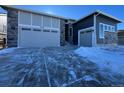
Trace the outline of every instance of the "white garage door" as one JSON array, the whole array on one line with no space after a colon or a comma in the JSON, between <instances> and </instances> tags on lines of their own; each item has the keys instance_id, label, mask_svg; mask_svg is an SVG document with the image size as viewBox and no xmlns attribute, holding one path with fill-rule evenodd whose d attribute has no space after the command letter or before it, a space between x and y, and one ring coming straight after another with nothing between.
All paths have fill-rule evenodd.
<instances>
[{"instance_id":1,"label":"white garage door","mask_svg":"<svg viewBox=\"0 0 124 93\"><path fill-rule=\"evenodd\" d=\"M87 31L89 32L81 32L80 35L80 46L91 47L92 45L92 31Z\"/></svg>"},{"instance_id":2,"label":"white garage door","mask_svg":"<svg viewBox=\"0 0 124 93\"><path fill-rule=\"evenodd\" d=\"M59 46L60 44L60 37L59 33L44 32L42 31L43 32L37 31L31 31L23 30L19 30L19 46L22 47L42 47L55 46Z\"/></svg>"},{"instance_id":3,"label":"white garage door","mask_svg":"<svg viewBox=\"0 0 124 93\"><path fill-rule=\"evenodd\" d=\"M18 35L19 39L18 46L21 47L43 47L56 46L60 46L60 21L59 19L45 16L38 15L24 12L20 12L19 15L20 15L19 18L19 37Z\"/></svg>"}]
</instances>

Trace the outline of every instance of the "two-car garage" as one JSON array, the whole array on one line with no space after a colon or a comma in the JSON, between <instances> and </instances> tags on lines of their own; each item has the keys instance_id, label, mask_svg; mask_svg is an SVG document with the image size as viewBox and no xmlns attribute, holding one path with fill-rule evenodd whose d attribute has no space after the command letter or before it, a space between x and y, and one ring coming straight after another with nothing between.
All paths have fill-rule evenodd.
<instances>
[{"instance_id":1,"label":"two-car garage","mask_svg":"<svg viewBox=\"0 0 124 93\"><path fill-rule=\"evenodd\" d=\"M36 14L25 12L19 11L18 16L19 14L18 19L19 23L17 24L19 25L18 32L18 47L39 47L56 46L60 46L60 19L53 17L47 16Z\"/></svg>"}]
</instances>

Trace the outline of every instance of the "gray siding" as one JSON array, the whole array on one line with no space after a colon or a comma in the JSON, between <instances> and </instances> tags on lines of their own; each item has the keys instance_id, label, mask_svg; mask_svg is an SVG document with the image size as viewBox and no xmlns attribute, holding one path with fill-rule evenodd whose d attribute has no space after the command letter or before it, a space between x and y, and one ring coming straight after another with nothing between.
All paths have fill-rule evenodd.
<instances>
[{"instance_id":1,"label":"gray siding","mask_svg":"<svg viewBox=\"0 0 124 93\"><path fill-rule=\"evenodd\" d=\"M96 32L97 40L97 44L103 44L109 42L109 45L111 43L115 43L115 41L113 40L117 40L116 32L115 34L113 33L109 33L110 32L107 33L106 31L105 36L105 38L104 39L100 39L99 36L99 23L102 23L114 26L116 31L117 31L117 21L116 21L112 19L102 15L98 15L96 18ZM108 35L106 34L110 34ZM110 37L108 36L110 35ZM114 34L114 35L113 36L113 34ZM107 40L108 40L108 41L107 42ZM111 42L110 43L110 41L111 41ZM116 42L117 42L118 41L116 41Z\"/></svg>"},{"instance_id":2,"label":"gray siding","mask_svg":"<svg viewBox=\"0 0 124 93\"><path fill-rule=\"evenodd\" d=\"M93 24L93 16L90 16L74 24L73 25L73 44L77 45L78 43L78 31L81 29L87 28L93 26L94 22Z\"/></svg>"}]
</instances>

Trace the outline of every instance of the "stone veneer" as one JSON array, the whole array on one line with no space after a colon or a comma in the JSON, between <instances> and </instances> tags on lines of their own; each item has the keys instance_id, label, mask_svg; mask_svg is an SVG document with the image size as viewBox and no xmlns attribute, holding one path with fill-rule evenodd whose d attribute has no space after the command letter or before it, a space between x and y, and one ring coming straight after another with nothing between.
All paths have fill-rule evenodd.
<instances>
[{"instance_id":1,"label":"stone veneer","mask_svg":"<svg viewBox=\"0 0 124 93\"><path fill-rule=\"evenodd\" d=\"M107 32L107 31L103 34L105 34L104 44L117 44L118 40L117 33L115 32Z\"/></svg>"},{"instance_id":2,"label":"stone veneer","mask_svg":"<svg viewBox=\"0 0 124 93\"><path fill-rule=\"evenodd\" d=\"M18 43L18 11L13 9L6 9L7 11L7 47L17 47Z\"/></svg>"},{"instance_id":3,"label":"stone veneer","mask_svg":"<svg viewBox=\"0 0 124 93\"><path fill-rule=\"evenodd\" d=\"M60 23L60 45L63 46L65 45L65 20L61 20Z\"/></svg>"},{"instance_id":4,"label":"stone veneer","mask_svg":"<svg viewBox=\"0 0 124 93\"><path fill-rule=\"evenodd\" d=\"M117 33L115 32L111 32L105 31L104 34L104 39L99 39L101 38L97 39L98 44L117 44L118 40Z\"/></svg>"}]
</instances>

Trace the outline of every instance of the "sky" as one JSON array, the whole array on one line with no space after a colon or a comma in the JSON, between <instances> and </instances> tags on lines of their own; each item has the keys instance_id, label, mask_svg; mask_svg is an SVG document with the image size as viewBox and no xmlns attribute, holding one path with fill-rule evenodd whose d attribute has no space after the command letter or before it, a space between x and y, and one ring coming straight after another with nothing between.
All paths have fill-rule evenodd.
<instances>
[{"instance_id":1,"label":"sky","mask_svg":"<svg viewBox=\"0 0 124 93\"><path fill-rule=\"evenodd\" d=\"M23 5L19 6L21 5L17 5L14 7L20 8L38 11L42 12L46 12L48 13L57 15L70 18L74 19L78 19L77 20L90 13L96 10L99 10L109 14L120 19L124 22L124 5L120 6L121 5L111 5L113 6L107 5L98 5L100 6L96 5ZM124 23L120 23L119 25L118 23L118 29L124 29ZM1 10L0 8L0 12L3 12L2 8Z\"/></svg>"}]
</instances>

